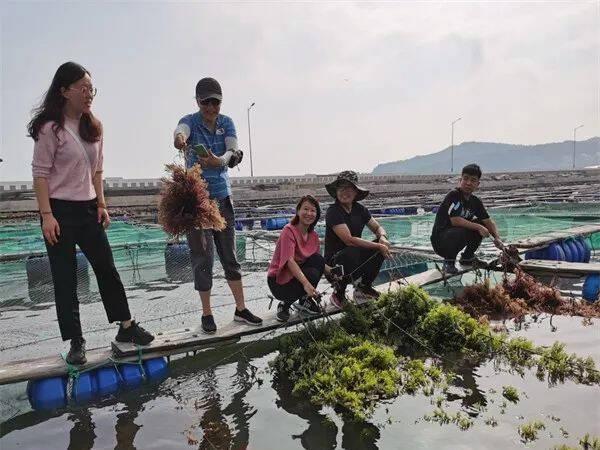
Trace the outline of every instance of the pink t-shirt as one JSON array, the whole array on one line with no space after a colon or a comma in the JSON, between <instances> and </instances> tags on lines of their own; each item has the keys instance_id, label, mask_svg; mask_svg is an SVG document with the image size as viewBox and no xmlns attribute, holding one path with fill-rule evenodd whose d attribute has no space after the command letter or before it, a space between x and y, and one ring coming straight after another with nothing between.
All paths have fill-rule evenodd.
<instances>
[{"instance_id":1,"label":"pink t-shirt","mask_svg":"<svg viewBox=\"0 0 600 450\"><path fill-rule=\"evenodd\" d=\"M93 185L93 174L102 171L103 161L103 140L92 143L85 141L78 136L79 122L65 117L65 125L75 132L79 138L89 158L89 164L81 148L81 147L68 131L61 129L57 131L58 139L52 128L55 122L48 122L41 127L38 139L34 145L32 168L33 177L47 178L50 198L79 201L92 199L97 196Z\"/></svg>"},{"instance_id":2,"label":"pink t-shirt","mask_svg":"<svg viewBox=\"0 0 600 450\"><path fill-rule=\"evenodd\" d=\"M304 237L298 228L288 223L283 229L277 242L276 246L268 271L268 277L276 277L275 280L278 284L283 285L290 281L294 276L287 266L287 262L293 254L295 262L301 264L308 258L319 251L320 245L318 234L313 230Z\"/></svg>"}]
</instances>

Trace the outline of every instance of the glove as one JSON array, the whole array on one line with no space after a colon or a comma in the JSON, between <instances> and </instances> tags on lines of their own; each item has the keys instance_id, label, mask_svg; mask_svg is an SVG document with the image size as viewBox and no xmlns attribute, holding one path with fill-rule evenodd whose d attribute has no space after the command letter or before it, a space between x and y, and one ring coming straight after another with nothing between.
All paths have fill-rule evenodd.
<instances>
[{"instance_id":1,"label":"glove","mask_svg":"<svg viewBox=\"0 0 600 450\"><path fill-rule=\"evenodd\" d=\"M229 168L233 168L239 164L240 164L243 158L243 151L241 150L234 150L233 153L230 158L228 164L227 164Z\"/></svg>"}]
</instances>

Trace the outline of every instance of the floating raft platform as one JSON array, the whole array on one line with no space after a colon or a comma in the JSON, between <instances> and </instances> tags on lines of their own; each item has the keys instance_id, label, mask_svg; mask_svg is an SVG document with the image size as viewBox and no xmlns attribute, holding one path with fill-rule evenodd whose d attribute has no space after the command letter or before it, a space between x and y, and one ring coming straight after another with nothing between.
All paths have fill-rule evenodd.
<instances>
[{"instance_id":1,"label":"floating raft platform","mask_svg":"<svg viewBox=\"0 0 600 450\"><path fill-rule=\"evenodd\" d=\"M157 333L154 341L147 346L139 347L129 343L112 342L111 347L92 348L86 352L88 363L77 368L83 370L122 363L186 353L235 343L245 336L264 333L275 330L284 330L302 323L341 313L340 309L327 302L325 314L316 316L292 314L289 321L285 323L277 322L275 311L269 311L263 315L263 323L260 327L232 321L219 327L215 334L205 334L199 328L187 328ZM59 354L46 357L4 362L0 368L0 385L8 384L67 374L67 365ZM410 284L424 286L466 273L471 269L464 269L453 275L442 274L435 269L377 286L378 290L383 293Z\"/></svg>"},{"instance_id":2,"label":"floating raft platform","mask_svg":"<svg viewBox=\"0 0 600 450\"><path fill-rule=\"evenodd\" d=\"M600 232L600 223L594 223L559 231L555 231L542 235L525 238L512 243L515 247L522 249L537 249L549 245L554 242L579 236L586 236L595 233Z\"/></svg>"},{"instance_id":3,"label":"floating raft platform","mask_svg":"<svg viewBox=\"0 0 600 450\"><path fill-rule=\"evenodd\" d=\"M531 260L522 261L519 265L524 271L536 275L557 275L561 277L574 278L579 278L592 273L600 273L600 263L580 263L560 261L538 260L533 259Z\"/></svg>"}]
</instances>

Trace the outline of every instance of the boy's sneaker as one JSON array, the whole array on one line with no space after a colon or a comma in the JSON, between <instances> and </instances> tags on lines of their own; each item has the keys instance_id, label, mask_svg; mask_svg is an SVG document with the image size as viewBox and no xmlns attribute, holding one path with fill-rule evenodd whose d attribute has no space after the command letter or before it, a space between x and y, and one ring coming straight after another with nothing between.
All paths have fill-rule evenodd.
<instances>
[{"instance_id":1,"label":"boy's sneaker","mask_svg":"<svg viewBox=\"0 0 600 450\"><path fill-rule=\"evenodd\" d=\"M250 325L258 326L262 325L262 319L258 317L253 314L246 308L241 311L239 311L236 307L234 315L234 321L240 322L244 322Z\"/></svg>"},{"instance_id":2,"label":"boy's sneaker","mask_svg":"<svg viewBox=\"0 0 600 450\"><path fill-rule=\"evenodd\" d=\"M338 309L342 309L344 304L347 300L344 293L341 293L334 291L331 296L330 299L331 304L338 308Z\"/></svg>"},{"instance_id":3,"label":"boy's sneaker","mask_svg":"<svg viewBox=\"0 0 600 450\"><path fill-rule=\"evenodd\" d=\"M217 328L213 315L204 315L202 316L201 317L201 327L203 332L209 334L214 334L217 330Z\"/></svg>"},{"instance_id":4,"label":"boy's sneaker","mask_svg":"<svg viewBox=\"0 0 600 450\"><path fill-rule=\"evenodd\" d=\"M443 266L443 272L447 274L457 274L458 270L455 265L455 261L453 260L451 261L444 261Z\"/></svg>"},{"instance_id":5,"label":"boy's sneaker","mask_svg":"<svg viewBox=\"0 0 600 450\"><path fill-rule=\"evenodd\" d=\"M320 307L316 301L311 297L302 297L299 301L296 307L297 310L310 315L320 315L322 311L321 311Z\"/></svg>"},{"instance_id":6,"label":"boy's sneaker","mask_svg":"<svg viewBox=\"0 0 600 450\"><path fill-rule=\"evenodd\" d=\"M70 340L70 349L66 357L66 362L73 365L82 365L87 362L85 344L85 339L82 337L77 337Z\"/></svg>"},{"instance_id":7,"label":"boy's sneaker","mask_svg":"<svg viewBox=\"0 0 600 450\"><path fill-rule=\"evenodd\" d=\"M355 287L354 292L359 294L359 296L366 297L371 299L375 299L379 298L380 294L377 290L374 289L372 285L362 284L364 283L360 283Z\"/></svg>"},{"instance_id":8,"label":"boy's sneaker","mask_svg":"<svg viewBox=\"0 0 600 450\"><path fill-rule=\"evenodd\" d=\"M289 306L286 306L284 302L280 302L277 307L277 309L276 320L280 322L286 322L289 320L290 316Z\"/></svg>"},{"instance_id":9,"label":"boy's sneaker","mask_svg":"<svg viewBox=\"0 0 600 450\"><path fill-rule=\"evenodd\" d=\"M486 263L475 256L471 257L466 257L462 256L459 261L459 264L463 266L472 266L478 268L483 268L487 267L487 263Z\"/></svg>"},{"instance_id":10,"label":"boy's sneaker","mask_svg":"<svg viewBox=\"0 0 600 450\"><path fill-rule=\"evenodd\" d=\"M119 342L130 342L139 345L147 345L154 340L154 336L141 327L133 320L128 328L124 328L121 323L117 336L116 336L115 340Z\"/></svg>"}]
</instances>

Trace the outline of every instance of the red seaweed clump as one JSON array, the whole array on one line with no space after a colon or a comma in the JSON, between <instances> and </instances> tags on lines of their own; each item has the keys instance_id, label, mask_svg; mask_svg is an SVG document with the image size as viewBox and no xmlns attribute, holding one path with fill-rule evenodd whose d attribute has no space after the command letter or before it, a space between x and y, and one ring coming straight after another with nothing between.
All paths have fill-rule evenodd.
<instances>
[{"instance_id":1,"label":"red seaweed clump","mask_svg":"<svg viewBox=\"0 0 600 450\"><path fill-rule=\"evenodd\" d=\"M198 164L186 170L182 165L170 164L166 166L166 171L171 173L171 177L162 177L162 187L158 210L158 220L165 232L174 237L178 237L195 229L210 229L221 230L225 228L226 223L219 211L218 204L209 198L206 181L201 178L202 170Z\"/></svg>"},{"instance_id":2,"label":"red seaweed clump","mask_svg":"<svg viewBox=\"0 0 600 450\"><path fill-rule=\"evenodd\" d=\"M517 268L514 277L505 276L502 283L492 287L488 279L481 283L474 284L466 287L454 298L454 302L466 312L475 317L488 316L493 319L512 318L520 319L529 313L543 312L551 314L581 316L585 318L600 317L600 302L590 303L564 297L556 287L544 285L531 276Z\"/></svg>"}]
</instances>

